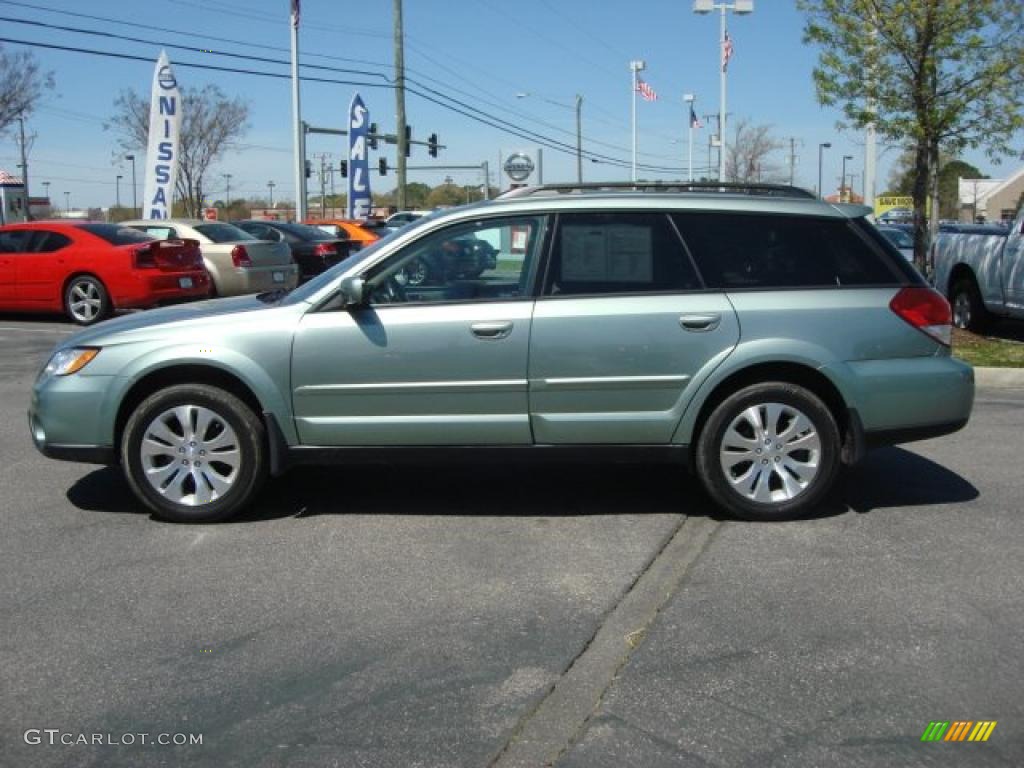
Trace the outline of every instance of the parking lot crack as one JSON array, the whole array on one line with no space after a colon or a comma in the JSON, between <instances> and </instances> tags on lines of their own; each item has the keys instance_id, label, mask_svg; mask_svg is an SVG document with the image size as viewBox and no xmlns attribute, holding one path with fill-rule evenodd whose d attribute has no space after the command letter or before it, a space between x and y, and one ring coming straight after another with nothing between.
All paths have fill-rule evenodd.
<instances>
[{"instance_id":1,"label":"parking lot crack","mask_svg":"<svg viewBox=\"0 0 1024 768\"><path fill-rule=\"evenodd\" d=\"M647 629L682 583L688 570L706 548L719 523L710 519L686 517L676 528L601 622L592 636L539 703L522 717L509 738L490 763L491 768L532 767L551 765L577 740L596 711L605 693L632 653L643 643Z\"/></svg>"}]
</instances>

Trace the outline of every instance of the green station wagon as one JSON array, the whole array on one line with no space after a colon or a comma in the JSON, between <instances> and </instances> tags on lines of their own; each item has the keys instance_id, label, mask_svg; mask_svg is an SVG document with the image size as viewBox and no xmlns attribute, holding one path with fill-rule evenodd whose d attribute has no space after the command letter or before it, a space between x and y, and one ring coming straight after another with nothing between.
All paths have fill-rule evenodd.
<instances>
[{"instance_id":1,"label":"green station wagon","mask_svg":"<svg viewBox=\"0 0 1024 768\"><path fill-rule=\"evenodd\" d=\"M829 205L796 188L765 185L607 184L523 188L489 202L433 213L358 253L295 290L201 302L114 318L60 343L35 384L29 418L34 444L50 458L120 464L135 495L161 518L187 523L223 520L250 504L265 478L299 464L494 459L677 462L695 472L716 504L743 519L784 519L812 512L832 486L842 464L856 462L869 447L937 436L962 428L969 418L974 395L973 369L950 356L950 307L864 217L869 209ZM423 285L408 281L408 264L436 258L467 237L486 242L497 256L479 276L452 274Z\"/></svg>"}]
</instances>

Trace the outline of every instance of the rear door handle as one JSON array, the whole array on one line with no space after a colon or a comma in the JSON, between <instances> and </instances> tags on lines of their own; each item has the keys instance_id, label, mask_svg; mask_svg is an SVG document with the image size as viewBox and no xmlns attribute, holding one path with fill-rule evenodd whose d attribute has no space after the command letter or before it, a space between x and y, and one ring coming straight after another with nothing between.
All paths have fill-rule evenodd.
<instances>
[{"instance_id":1,"label":"rear door handle","mask_svg":"<svg viewBox=\"0 0 1024 768\"><path fill-rule=\"evenodd\" d=\"M477 338L493 340L494 339L502 339L509 336L513 328L513 323L510 321L500 321L498 322L482 322L472 324L470 328L472 334Z\"/></svg>"},{"instance_id":2,"label":"rear door handle","mask_svg":"<svg viewBox=\"0 0 1024 768\"><path fill-rule=\"evenodd\" d=\"M679 322L682 328L688 331L697 332L705 332L714 330L721 324L721 315L716 313L709 314L685 314L679 317Z\"/></svg>"}]
</instances>

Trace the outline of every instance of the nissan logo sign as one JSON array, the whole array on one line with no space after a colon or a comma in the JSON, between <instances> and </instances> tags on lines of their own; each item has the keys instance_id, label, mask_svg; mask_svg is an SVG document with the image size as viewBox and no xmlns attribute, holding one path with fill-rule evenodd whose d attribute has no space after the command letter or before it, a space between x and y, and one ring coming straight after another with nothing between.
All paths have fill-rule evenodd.
<instances>
[{"instance_id":1,"label":"nissan logo sign","mask_svg":"<svg viewBox=\"0 0 1024 768\"><path fill-rule=\"evenodd\" d=\"M524 181L533 173L535 166L531 158L527 155L523 153L514 153L507 158L503 166L504 171L513 181L520 182Z\"/></svg>"},{"instance_id":2,"label":"nissan logo sign","mask_svg":"<svg viewBox=\"0 0 1024 768\"><path fill-rule=\"evenodd\" d=\"M170 67L165 65L166 66L161 67L158 74L158 80L160 87L166 90L171 90L177 86L176 80L172 72Z\"/></svg>"}]
</instances>

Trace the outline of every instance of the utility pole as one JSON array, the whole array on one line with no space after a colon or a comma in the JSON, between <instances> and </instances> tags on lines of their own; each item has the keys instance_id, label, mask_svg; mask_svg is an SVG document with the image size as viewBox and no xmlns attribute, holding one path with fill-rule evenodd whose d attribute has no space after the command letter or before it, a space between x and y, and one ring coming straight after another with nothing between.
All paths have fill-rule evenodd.
<instances>
[{"instance_id":1,"label":"utility pole","mask_svg":"<svg viewBox=\"0 0 1024 768\"><path fill-rule=\"evenodd\" d=\"M575 101L576 123L577 145L576 160L577 158L577 182L582 184L583 180L582 171L582 131L581 110L584 97L580 94L576 94Z\"/></svg>"},{"instance_id":2,"label":"utility pole","mask_svg":"<svg viewBox=\"0 0 1024 768\"><path fill-rule=\"evenodd\" d=\"M274 181L270 180L272 181L268 181L267 185L269 192L269 205L272 210L274 208L273 195L273 191L276 185Z\"/></svg>"},{"instance_id":3,"label":"utility pole","mask_svg":"<svg viewBox=\"0 0 1024 768\"><path fill-rule=\"evenodd\" d=\"M797 156L795 150L798 143L802 144L802 141L795 137L790 137L788 140L790 144L789 164L790 168L789 184L794 187L795 183L795 168L797 161Z\"/></svg>"},{"instance_id":4,"label":"utility pole","mask_svg":"<svg viewBox=\"0 0 1024 768\"><path fill-rule=\"evenodd\" d=\"M638 180L637 171L637 104L638 72L644 70L647 64L642 60L632 60L629 65L632 73L632 86L631 101L632 111L631 115L632 119L632 148L631 179L634 183Z\"/></svg>"},{"instance_id":5,"label":"utility pole","mask_svg":"<svg viewBox=\"0 0 1024 768\"><path fill-rule=\"evenodd\" d=\"M320 171L319 169L320 187L321 215L321 219L326 219L326 165L327 153L322 153L319 155L320 159Z\"/></svg>"},{"instance_id":6,"label":"utility pole","mask_svg":"<svg viewBox=\"0 0 1024 768\"><path fill-rule=\"evenodd\" d=\"M231 203L230 194L230 182L233 174L228 173L226 174L222 174L226 181L225 205L224 206L226 216L230 208Z\"/></svg>"},{"instance_id":7,"label":"utility pole","mask_svg":"<svg viewBox=\"0 0 1024 768\"><path fill-rule=\"evenodd\" d=\"M29 171L27 157L27 151L24 124L24 114L20 114L18 119L19 121L19 136L22 178L26 202L26 215L28 220L31 220L30 206L28 201L30 200L29 179Z\"/></svg>"},{"instance_id":8,"label":"utility pole","mask_svg":"<svg viewBox=\"0 0 1024 768\"><path fill-rule=\"evenodd\" d=\"M397 152L396 172L397 178L396 203L399 210L406 210L406 189L408 144L406 134L404 50L403 18L402 14L403 0L394 0L394 41L395 75Z\"/></svg>"},{"instance_id":9,"label":"utility pole","mask_svg":"<svg viewBox=\"0 0 1024 768\"><path fill-rule=\"evenodd\" d=\"M124 175L118 174L116 176L116 200L115 207L119 208L121 207L120 190L120 182Z\"/></svg>"}]
</instances>

